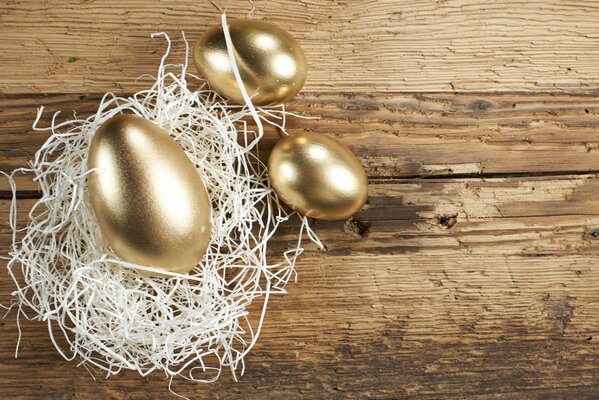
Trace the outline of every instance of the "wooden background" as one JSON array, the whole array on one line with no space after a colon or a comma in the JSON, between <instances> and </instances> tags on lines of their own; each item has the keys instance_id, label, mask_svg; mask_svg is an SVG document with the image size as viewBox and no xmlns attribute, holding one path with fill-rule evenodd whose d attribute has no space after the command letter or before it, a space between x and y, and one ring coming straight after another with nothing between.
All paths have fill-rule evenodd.
<instances>
[{"instance_id":1,"label":"wooden background","mask_svg":"<svg viewBox=\"0 0 599 400\"><path fill-rule=\"evenodd\" d=\"M297 398L526 399L599 399L599 18L599 2L575 0L492 1L480 0L333 0L256 0L252 17L272 21L288 29L303 45L310 65L308 81L301 95L291 102L290 109L322 119L291 122L291 132L307 129L334 135L353 149L369 173L371 194L367 206L350 221L333 223L317 222L314 227L328 247L324 252L311 245L298 265L299 281L288 286L289 294L273 299L260 340L248 357L246 374L236 384L227 372L215 385L174 384L175 390L194 399L213 398L293 399ZM165 30L174 40L174 60L182 61L182 29L192 41L218 20L219 13L208 0L2 1L0 5L0 168L5 171L25 165L47 136L30 130L38 106L46 106L45 125L54 109L90 116L104 91L127 94L146 87L149 80L136 77L154 73L166 44L148 35ZM13 313L0 322L0 399L171 399L166 382L157 373L146 380L128 372L107 381L94 381L83 368L62 360L52 346L44 324L24 322L22 347L17 360L14 355L17 333ZM9 192L5 181L0 180L0 253L8 252L10 239L6 224ZM19 179L20 223L39 194L30 179ZM232 17L246 17L251 5L240 1L221 1ZM2 298L13 289L5 273L0 274ZM282 250L290 239L283 231L273 242ZM266 148L276 140L274 134L265 140Z\"/></svg>"}]
</instances>

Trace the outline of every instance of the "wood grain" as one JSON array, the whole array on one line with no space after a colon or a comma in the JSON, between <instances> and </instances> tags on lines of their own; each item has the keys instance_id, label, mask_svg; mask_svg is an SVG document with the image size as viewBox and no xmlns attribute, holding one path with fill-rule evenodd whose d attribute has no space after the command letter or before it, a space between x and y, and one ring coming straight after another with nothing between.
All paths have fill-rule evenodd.
<instances>
[{"instance_id":1,"label":"wood grain","mask_svg":"<svg viewBox=\"0 0 599 400\"><path fill-rule=\"evenodd\" d=\"M289 109L295 112L319 118L310 120L289 118L289 133L306 129L335 136L349 146L361 160L371 178L394 177L490 176L500 174L542 174L599 172L599 96L541 94L531 95L509 94L384 94L361 95L353 93L315 93L302 95L291 102ZM56 121L63 121L72 117L74 110L79 118L85 118L95 113L102 96L96 95L0 95L0 170L8 171L25 166L48 137L48 133L32 131L31 125L36 116L37 108L43 105L45 110L39 126L48 127L55 111L63 111ZM266 158L279 135L271 128L260 145ZM36 186L22 178L20 187L24 190L35 190ZM6 182L0 178L0 189L6 189Z\"/></svg>"},{"instance_id":2,"label":"wood grain","mask_svg":"<svg viewBox=\"0 0 599 400\"><path fill-rule=\"evenodd\" d=\"M585 257L545 259L469 257L403 256L307 257L302 260L300 282L289 286L289 295L273 299L261 340L248 358L247 373L235 384L227 373L214 385L191 385L176 381L175 388L192 398L417 398L428 399L489 398L493 396L534 399L561 398L594 399L598 391L597 347L596 336L599 328L594 317L598 299L595 289L597 272L593 267L578 274L579 269L597 260ZM169 398L165 382L156 374L145 380L128 373L105 382L94 382L85 371L59 359L47 337L45 325L25 322L21 358L14 360L12 352L17 333L13 322L9 319L0 327L4 370L0 384L5 393L14 393L16 399L79 399L94 398L127 399Z\"/></svg>"},{"instance_id":3,"label":"wood grain","mask_svg":"<svg viewBox=\"0 0 599 400\"><path fill-rule=\"evenodd\" d=\"M528 256L595 254L599 251L599 199L593 195L599 191L599 175L581 175L575 176L468 179L390 180L370 184L368 202L363 210L347 221L335 222L312 220L312 226L326 246L324 251L313 244L307 244L307 254L317 257L320 253L335 256L409 254L420 253L435 255L458 253L467 255ZM283 226L270 243L274 254L280 253L295 242L299 219L292 219ZM27 221L29 210L37 199L21 199L18 203L18 219L23 224ZM6 241L10 240L6 216L0 223L0 231ZM7 216L11 200L0 200L0 215Z\"/></svg>"},{"instance_id":4,"label":"wood grain","mask_svg":"<svg viewBox=\"0 0 599 400\"><path fill-rule=\"evenodd\" d=\"M597 256L558 256L549 258L471 256L455 254L440 255L408 254L351 256L309 255L301 259L299 283L289 285L289 294L272 300L261 340L248 358L247 373L235 384L227 373L214 385L196 385L175 381L176 390L195 399L210 398L404 398L438 399L483 398L506 395L510 398L544 399L574 396L579 399L594 399L598 391L599 371L596 366L598 324L595 317L597 301ZM156 373L146 380L127 372L106 382L94 382L82 368L78 369L60 359L48 338L45 323L24 321L20 358L12 358L17 332L12 315L0 325L3 366L0 382L1 390L17 399L79 399L96 398L129 399L168 398L167 383ZM4 276L0 281L3 290L9 286Z\"/></svg>"},{"instance_id":5,"label":"wood grain","mask_svg":"<svg viewBox=\"0 0 599 400\"><path fill-rule=\"evenodd\" d=\"M595 197L599 184L597 175L470 179L391 180L372 184L369 205L349 222L315 222L314 227L327 247L323 252L311 244L298 265L299 283L290 283L288 295L272 301L262 338L248 359L247 374L236 384L227 373L216 385L199 386L176 382L175 389L194 398L321 398L323 393L332 398L483 398L487 395L507 394L511 398L556 398L568 394L591 399L599 392L599 371L595 366L599 323L595 317L599 297L597 276L599 216ZM0 325L0 355L5 366L0 375L0 390L23 399L101 398L132 399L168 397L166 382L156 375L144 380L129 372L100 385L94 384L85 371L61 360L53 349L44 322L25 322L20 358L12 359L17 333L13 314ZM291 228L282 230L272 241L271 251L278 254L294 241ZM18 200L18 222L23 227L35 198ZM10 233L4 221L0 226L0 244L10 244ZM0 277L0 294L13 290L7 275ZM0 215L8 215L9 200L0 200Z\"/></svg>"},{"instance_id":6,"label":"wood grain","mask_svg":"<svg viewBox=\"0 0 599 400\"><path fill-rule=\"evenodd\" d=\"M196 385L176 380L173 389L193 399L322 399L599 399L599 290L599 78L599 5L593 0L570 1L394 0L256 0L252 17L278 23L299 39L309 60L309 77L303 92L288 105L292 111L320 119L288 121L290 134L305 129L335 136L353 150L369 173L370 198L363 210L346 222L311 221L326 247L323 251L310 243L298 265L299 281L288 285L288 295L272 298L261 338L247 359L246 374L236 383L226 371L215 385ZM147 87L151 78L136 79L143 74L154 74L166 45L162 39L149 39L152 32L165 31L173 38L172 63L184 61L183 30L192 43L208 26L217 23L219 13L210 1L110 0L16 2L0 1L0 170L8 172L26 165L49 135L30 129L39 105L47 107L39 125L47 127L54 112L61 110L60 121L75 112L83 118L93 114L106 91L126 95ZM84 369L62 360L50 343L45 323L20 320L23 334L18 360L13 357L18 334L13 311L0 324L0 399L110 399L121 400L174 398L159 373L143 379L129 371L109 380L94 381ZM29 209L40 195L30 177L18 176L18 223L24 227ZM5 178L0 178L0 256L9 252L11 239L7 221L10 194ZM272 256L289 247L298 221L290 221L272 240ZM250 2L216 1L233 17L247 17ZM13 287L6 274L0 274L0 303L8 304ZM261 142L264 158L279 137L271 129Z\"/></svg>"},{"instance_id":7,"label":"wood grain","mask_svg":"<svg viewBox=\"0 0 599 400\"><path fill-rule=\"evenodd\" d=\"M253 17L278 23L297 37L305 50L309 63L308 91L404 92L409 91L526 91L596 93L599 87L596 61L599 56L599 36L596 25L599 9L595 1L566 1L554 0L514 1L500 0L492 2L479 0L429 1L388 0L334 1L257 0ZM150 33L164 31L171 35L174 45L173 62L178 63L183 60L182 30L192 42L209 26L218 23L218 12L209 2L192 0L167 2L157 0L55 1L39 2L3 1L0 5L0 55L4 72L0 76L0 91L6 93L102 93L109 90L127 92L147 87L148 80L135 81L141 74L154 74L166 43L160 39L150 39ZM250 8L249 2L221 1L232 17L246 17Z\"/></svg>"}]
</instances>

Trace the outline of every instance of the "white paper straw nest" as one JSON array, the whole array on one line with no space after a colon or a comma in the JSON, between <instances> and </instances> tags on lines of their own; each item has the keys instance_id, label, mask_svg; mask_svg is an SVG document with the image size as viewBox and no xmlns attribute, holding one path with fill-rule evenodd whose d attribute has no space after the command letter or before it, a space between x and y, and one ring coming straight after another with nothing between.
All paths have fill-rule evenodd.
<instances>
[{"instance_id":1,"label":"white paper straw nest","mask_svg":"<svg viewBox=\"0 0 599 400\"><path fill-rule=\"evenodd\" d=\"M13 201L9 216L14 238L7 269L15 284L13 305L17 310L17 324L20 317L46 322L54 346L66 360L77 360L88 369L104 371L108 377L128 368L145 376L155 370L164 372L169 377L181 376L194 381L208 382L216 380L225 366L243 375L244 357L258 338L270 294L284 293L284 286L295 273L294 264L301 251L301 238L304 233L320 244L303 217L296 244L273 261L266 257L268 242L279 226L291 216L282 207L269 185L265 166L257 157L257 146L262 133L262 122L279 126L284 133L286 112L282 106L255 110L250 101L246 107L228 105L196 77L187 73L188 45L185 63L181 65L165 64L171 44L167 34L157 33L168 41L168 46L153 86L126 99L109 93L104 96L95 115L83 120L78 118L57 124L55 115L49 128L37 127L43 108L39 110L33 129L51 131L52 135L36 154L29 168L15 171L9 178L13 191ZM135 113L154 122L172 135L200 171L213 206L212 239L206 255L190 275L174 275L169 278L150 278L136 271L137 266L120 261L107 245L99 229L86 194L87 156L89 146L97 128L110 117L123 112ZM28 225L20 230L17 226L15 173L33 173L42 193L30 214ZM259 298L261 314L250 323L248 306ZM250 131L243 120L252 115L258 126L257 132ZM201 83L200 89L193 91L188 87L187 78ZM230 49L230 38L225 30Z\"/></svg>"}]
</instances>

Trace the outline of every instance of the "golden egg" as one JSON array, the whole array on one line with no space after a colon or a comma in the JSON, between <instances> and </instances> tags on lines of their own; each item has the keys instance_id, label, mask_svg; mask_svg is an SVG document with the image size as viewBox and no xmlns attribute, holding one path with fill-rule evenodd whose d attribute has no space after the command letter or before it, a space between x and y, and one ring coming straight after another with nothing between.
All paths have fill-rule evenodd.
<instances>
[{"instance_id":1,"label":"golden egg","mask_svg":"<svg viewBox=\"0 0 599 400\"><path fill-rule=\"evenodd\" d=\"M307 73L305 56L299 44L290 34L274 24L256 20L234 20L227 23L234 48L235 60L245 87L255 106L261 106L276 103L281 103L298 93L305 81ZM194 49L193 60L200 74L207 80L211 87L222 96L238 104L245 103L232 69L223 31L222 26L216 26L207 30L199 40Z\"/></svg>"},{"instance_id":2,"label":"golden egg","mask_svg":"<svg viewBox=\"0 0 599 400\"><path fill-rule=\"evenodd\" d=\"M315 133L303 132L280 140L273 149L268 162L268 169L271 185L279 197L293 209L304 215L318 219L331 220L346 219L359 210L366 202L368 181L364 170L359 161L347 147L332 137Z\"/></svg>"},{"instance_id":3,"label":"golden egg","mask_svg":"<svg viewBox=\"0 0 599 400\"><path fill-rule=\"evenodd\" d=\"M172 272L187 273L198 263L204 254L210 241L211 221L211 205L203 182L198 171L182 149L168 133L148 120L132 115L118 115L108 120L97 130L89 149L88 168L93 169L88 178L88 195L98 223L108 243L118 256L129 262L163 269Z\"/></svg>"}]
</instances>

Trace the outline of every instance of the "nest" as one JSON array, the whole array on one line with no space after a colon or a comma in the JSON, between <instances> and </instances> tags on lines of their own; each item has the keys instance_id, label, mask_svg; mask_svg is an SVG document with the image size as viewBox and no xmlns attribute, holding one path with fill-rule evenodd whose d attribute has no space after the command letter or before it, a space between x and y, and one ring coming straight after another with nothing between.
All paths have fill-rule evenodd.
<instances>
[{"instance_id":1,"label":"nest","mask_svg":"<svg viewBox=\"0 0 599 400\"><path fill-rule=\"evenodd\" d=\"M285 119L291 115L282 106L255 109L250 101L243 107L229 104L208 88L204 81L186 72L189 49L186 39L185 64L166 64L171 42L165 33L157 33L169 43L152 87L127 98L106 94L94 115L86 119L72 119L58 124L56 114L49 128L38 127L43 108L39 110L33 129L51 131L52 135L36 154L29 167L15 171L8 177L14 192L9 221L14 233L7 269L16 286L12 305L18 310L17 323L20 317L46 322L51 339L59 353L67 360L77 360L94 374L100 371L111 377L123 370L135 370L142 375L161 370L171 380L178 375L196 382L216 381L224 368L243 374L245 357L257 340L271 294L283 294L286 283L295 276L294 263L302 252L301 239L304 233L319 244L305 217L301 217L296 244L282 254L267 259L268 243L278 227L293 215L284 209L269 185L266 167L257 156L264 123L275 125L285 132ZM205 256L189 275L170 274L166 277L151 277L137 271L150 268L121 261L108 246L99 229L86 194L87 156L90 143L98 127L109 118L123 112L134 113L159 125L176 140L200 171L213 207L211 241ZM27 227L19 229L16 224L16 189L13 175L20 173L32 173L43 194L34 206ZM259 128L250 131L246 122L251 115ZM250 318L249 308L252 303L257 314ZM192 81L197 90L190 90L187 80Z\"/></svg>"}]
</instances>

